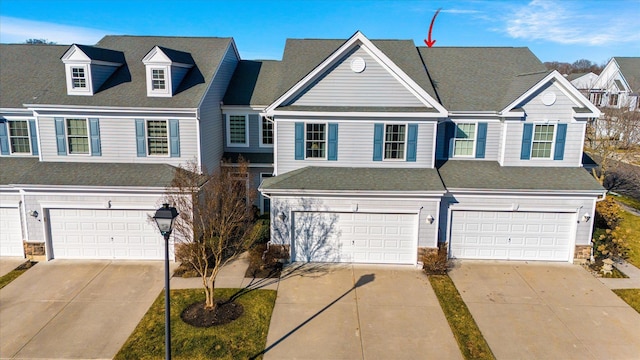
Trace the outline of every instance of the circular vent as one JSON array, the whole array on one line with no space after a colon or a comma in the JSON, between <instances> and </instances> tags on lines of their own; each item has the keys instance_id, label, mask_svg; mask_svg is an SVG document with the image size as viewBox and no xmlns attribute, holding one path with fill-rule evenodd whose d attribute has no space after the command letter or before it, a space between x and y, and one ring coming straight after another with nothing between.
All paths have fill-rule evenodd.
<instances>
[{"instance_id":1,"label":"circular vent","mask_svg":"<svg viewBox=\"0 0 640 360\"><path fill-rule=\"evenodd\" d=\"M361 57L356 57L351 60L350 64L351 70L357 73L360 73L364 71L366 67L366 63L364 59Z\"/></svg>"},{"instance_id":2,"label":"circular vent","mask_svg":"<svg viewBox=\"0 0 640 360\"><path fill-rule=\"evenodd\" d=\"M543 104L547 106L550 106L554 104L556 100L556 94L553 92L545 92L547 93L543 94L542 99Z\"/></svg>"}]
</instances>

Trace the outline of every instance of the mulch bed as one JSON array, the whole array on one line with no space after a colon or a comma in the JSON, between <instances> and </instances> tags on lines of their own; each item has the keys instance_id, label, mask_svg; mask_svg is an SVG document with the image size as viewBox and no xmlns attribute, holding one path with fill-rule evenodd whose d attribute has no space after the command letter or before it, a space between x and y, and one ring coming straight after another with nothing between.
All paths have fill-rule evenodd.
<instances>
[{"instance_id":1,"label":"mulch bed","mask_svg":"<svg viewBox=\"0 0 640 360\"><path fill-rule=\"evenodd\" d=\"M285 252L280 248L276 246L272 246L267 250L267 244L258 244L249 250L249 264L244 277L255 278L279 278L284 264L279 260L288 258L288 253Z\"/></svg>"},{"instance_id":2,"label":"mulch bed","mask_svg":"<svg viewBox=\"0 0 640 360\"><path fill-rule=\"evenodd\" d=\"M234 302L229 302L226 300L217 300L215 310L204 309L205 302L199 302L188 306L181 314L182 320L186 323L196 327L208 327L230 323L240 317L244 311L242 305Z\"/></svg>"}]
</instances>

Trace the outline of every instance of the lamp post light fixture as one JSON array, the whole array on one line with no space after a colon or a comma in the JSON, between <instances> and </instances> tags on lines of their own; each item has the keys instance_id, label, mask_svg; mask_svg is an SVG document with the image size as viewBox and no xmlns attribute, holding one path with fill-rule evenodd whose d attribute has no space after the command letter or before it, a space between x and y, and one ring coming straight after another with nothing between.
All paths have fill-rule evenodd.
<instances>
[{"instance_id":1,"label":"lamp post light fixture","mask_svg":"<svg viewBox=\"0 0 640 360\"><path fill-rule=\"evenodd\" d=\"M157 225L160 232L163 236L165 241L165 360L171 360L171 344L170 321L170 310L169 283L170 279L169 274L169 240L174 224L174 220L179 214L175 207L169 207L169 203L165 203L162 207L158 209L153 217Z\"/></svg>"}]
</instances>

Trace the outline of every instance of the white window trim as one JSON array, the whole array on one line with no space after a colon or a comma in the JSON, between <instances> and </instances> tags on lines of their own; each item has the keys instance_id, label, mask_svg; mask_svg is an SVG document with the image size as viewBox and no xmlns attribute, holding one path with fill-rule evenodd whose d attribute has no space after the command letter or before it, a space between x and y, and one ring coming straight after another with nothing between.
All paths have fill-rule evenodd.
<instances>
[{"instance_id":1,"label":"white window trim","mask_svg":"<svg viewBox=\"0 0 640 360\"><path fill-rule=\"evenodd\" d=\"M304 122L304 129L303 133L304 137L304 149L303 147L304 155L304 159L311 161L320 161L327 160L328 152L328 122L314 121ZM307 124L324 124L325 141L324 139L325 145L324 157L308 157L306 152L307 148L306 143L307 145Z\"/></svg>"},{"instance_id":2,"label":"white window trim","mask_svg":"<svg viewBox=\"0 0 640 360\"><path fill-rule=\"evenodd\" d=\"M383 133L382 154L382 160L392 162L399 162L406 161L407 152L408 138L408 123L395 123L391 122L389 123L383 123L384 129ZM385 156L386 152L386 139L387 125L405 125L405 130L404 149L402 158L391 158L387 159Z\"/></svg>"},{"instance_id":3,"label":"white window trim","mask_svg":"<svg viewBox=\"0 0 640 360\"><path fill-rule=\"evenodd\" d=\"M263 119L264 119L268 122L272 122L272 139L274 143L275 141L275 124L274 122L269 120L265 117L258 116L259 118L259 147L266 148L273 148L275 144L264 144L263 141Z\"/></svg>"},{"instance_id":4,"label":"white window trim","mask_svg":"<svg viewBox=\"0 0 640 360\"><path fill-rule=\"evenodd\" d=\"M10 155L21 156L29 156L33 154L33 150L31 142L31 136L32 136L30 127L29 120L23 119L6 119L7 135L8 139L8 143ZM17 121L25 122L27 126L27 138L30 152L13 152L11 140L12 139L10 126L10 122L19 122Z\"/></svg>"},{"instance_id":5,"label":"white window trim","mask_svg":"<svg viewBox=\"0 0 640 360\"><path fill-rule=\"evenodd\" d=\"M452 139L453 144L451 144L452 148L452 157L457 158L475 158L477 142L478 130L478 122L470 122L464 121L462 122L454 123L456 127L454 136ZM466 124L473 124L474 126L474 134L472 152L470 155L456 155L455 152L455 147L457 136L456 138L458 127L458 125L464 125Z\"/></svg>"},{"instance_id":6,"label":"white window trim","mask_svg":"<svg viewBox=\"0 0 640 360\"><path fill-rule=\"evenodd\" d=\"M172 87L170 66L162 65L146 65L147 91L147 96L152 97L172 97ZM165 89L153 89L153 83L152 70L164 70L165 76Z\"/></svg>"},{"instance_id":7,"label":"white window trim","mask_svg":"<svg viewBox=\"0 0 640 360\"><path fill-rule=\"evenodd\" d=\"M91 156L92 152L91 143L91 137L88 118L78 117L69 117L64 119L65 143L68 156ZM68 120L84 120L86 127L87 131L88 153L71 153L69 143L68 124Z\"/></svg>"},{"instance_id":8,"label":"white window trim","mask_svg":"<svg viewBox=\"0 0 640 360\"><path fill-rule=\"evenodd\" d=\"M264 204L264 199L266 199L270 197L264 196L261 192L259 195L259 203L260 213L261 215L265 213ZM262 185L263 180L269 178L274 177L272 173L261 172L259 173L260 185Z\"/></svg>"},{"instance_id":9,"label":"white window trim","mask_svg":"<svg viewBox=\"0 0 640 360\"><path fill-rule=\"evenodd\" d=\"M226 115L226 120L225 118L226 124L226 143L227 147L249 147L249 118L248 114L231 113ZM245 139L244 143L231 143L230 122L230 116L243 116L245 121Z\"/></svg>"},{"instance_id":10,"label":"white window trim","mask_svg":"<svg viewBox=\"0 0 640 360\"><path fill-rule=\"evenodd\" d=\"M90 72L90 64L72 64L65 64L66 73L67 95L82 95L89 96L93 95L93 91L92 80ZM74 88L72 78L73 68L83 68L84 70L86 87L82 88Z\"/></svg>"},{"instance_id":11,"label":"white window trim","mask_svg":"<svg viewBox=\"0 0 640 360\"><path fill-rule=\"evenodd\" d=\"M553 160L554 157L556 137L557 135L557 128L558 122L554 121L553 122L549 121L550 122L534 122L532 131L531 140L530 155L529 159L535 161L543 160L541 161ZM551 146L550 153L549 157L533 157L533 147L535 140L534 141L535 133L535 129L537 125L553 125L553 134L551 142Z\"/></svg>"},{"instance_id":12,"label":"white window trim","mask_svg":"<svg viewBox=\"0 0 640 360\"><path fill-rule=\"evenodd\" d=\"M148 157L166 158L170 157L171 153L171 145L169 123L168 119L145 119L144 124L146 129L144 129L146 153ZM165 123L167 143L167 154L151 154L150 151L148 131L148 121L164 121Z\"/></svg>"}]
</instances>

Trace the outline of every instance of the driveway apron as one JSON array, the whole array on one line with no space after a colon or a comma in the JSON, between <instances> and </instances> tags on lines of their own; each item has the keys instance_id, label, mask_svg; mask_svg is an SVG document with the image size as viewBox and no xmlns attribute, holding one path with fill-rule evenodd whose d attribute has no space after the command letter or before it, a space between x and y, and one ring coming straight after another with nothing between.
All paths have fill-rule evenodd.
<instances>
[{"instance_id":1,"label":"driveway apron","mask_svg":"<svg viewBox=\"0 0 640 360\"><path fill-rule=\"evenodd\" d=\"M451 277L497 359L638 359L640 352L640 315L604 285L580 266L567 264L479 261L460 261L450 273Z\"/></svg>"},{"instance_id":2,"label":"driveway apron","mask_svg":"<svg viewBox=\"0 0 640 360\"><path fill-rule=\"evenodd\" d=\"M0 291L0 358L56 359L93 358L102 359L113 358L164 286L162 262L152 262L70 261L57 260L38 264Z\"/></svg>"},{"instance_id":3,"label":"driveway apron","mask_svg":"<svg viewBox=\"0 0 640 360\"><path fill-rule=\"evenodd\" d=\"M423 358L462 359L461 355L451 331L427 278L422 272L411 267L351 265L308 264L304 265L293 264L285 272L280 281L277 298L269 329L265 359L410 359Z\"/></svg>"}]
</instances>

